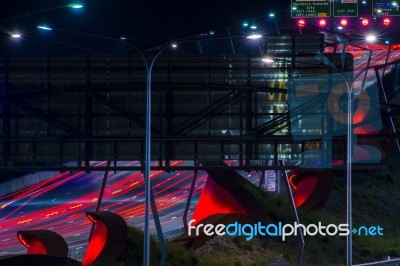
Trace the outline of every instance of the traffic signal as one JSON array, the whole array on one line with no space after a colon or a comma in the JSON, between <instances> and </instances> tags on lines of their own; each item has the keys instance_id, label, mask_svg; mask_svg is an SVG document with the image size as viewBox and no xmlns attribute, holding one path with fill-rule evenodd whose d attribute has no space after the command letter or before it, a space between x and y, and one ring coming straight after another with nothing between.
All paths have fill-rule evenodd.
<instances>
[{"instance_id":1,"label":"traffic signal","mask_svg":"<svg viewBox=\"0 0 400 266\"><path fill-rule=\"evenodd\" d=\"M306 25L306 20L304 19L298 19L296 22L297 27L300 29L304 28Z\"/></svg>"},{"instance_id":2,"label":"traffic signal","mask_svg":"<svg viewBox=\"0 0 400 266\"><path fill-rule=\"evenodd\" d=\"M328 23L327 19L323 18L322 18L318 20L318 26L321 28L326 28L328 24Z\"/></svg>"},{"instance_id":3,"label":"traffic signal","mask_svg":"<svg viewBox=\"0 0 400 266\"><path fill-rule=\"evenodd\" d=\"M391 22L391 18L387 17L384 17L382 21L383 25L387 27L388 26L390 26L392 21Z\"/></svg>"},{"instance_id":4,"label":"traffic signal","mask_svg":"<svg viewBox=\"0 0 400 266\"><path fill-rule=\"evenodd\" d=\"M344 27L348 26L349 22L347 18L343 18L341 19L340 19L339 23L341 27L342 25L343 29Z\"/></svg>"},{"instance_id":5,"label":"traffic signal","mask_svg":"<svg viewBox=\"0 0 400 266\"><path fill-rule=\"evenodd\" d=\"M369 26L370 24L370 20L367 18L363 18L361 21L361 25L365 27Z\"/></svg>"}]
</instances>

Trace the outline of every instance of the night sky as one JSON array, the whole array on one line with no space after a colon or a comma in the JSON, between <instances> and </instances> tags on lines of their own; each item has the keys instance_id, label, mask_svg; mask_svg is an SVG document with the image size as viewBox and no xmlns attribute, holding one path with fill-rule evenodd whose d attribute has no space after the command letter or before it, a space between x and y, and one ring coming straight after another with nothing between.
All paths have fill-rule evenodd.
<instances>
[{"instance_id":1,"label":"night sky","mask_svg":"<svg viewBox=\"0 0 400 266\"><path fill-rule=\"evenodd\" d=\"M3 38L2 53L22 53L31 51L40 52L66 50L75 50L71 46L81 46L91 44L97 44L101 41L91 37L59 31L49 33L37 31L36 25L45 23L54 28L60 28L114 37L127 36L137 45L144 48L185 36L222 28L238 26L245 20L261 23L267 23L267 14L272 11L281 16L287 16L290 9L290 0L279 1L255 0L238 1L216 0L191 1L117 0L91 0L81 1L86 6L80 10L74 10L59 7L71 3L65 0L7 0L2 6L0 12L1 30ZM24 44L18 42L19 48L9 46L8 34L16 30L24 34ZM108 52L112 52L108 46ZM43 51L45 45L47 50Z\"/></svg>"}]
</instances>

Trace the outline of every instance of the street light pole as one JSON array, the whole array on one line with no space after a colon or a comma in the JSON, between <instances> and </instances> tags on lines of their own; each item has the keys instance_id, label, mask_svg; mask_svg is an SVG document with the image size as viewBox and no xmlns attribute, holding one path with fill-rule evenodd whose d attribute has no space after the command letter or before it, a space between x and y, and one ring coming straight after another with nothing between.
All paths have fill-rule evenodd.
<instances>
[{"instance_id":1,"label":"street light pole","mask_svg":"<svg viewBox=\"0 0 400 266\"><path fill-rule=\"evenodd\" d=\"M145 226L144 235L145 233L144 242L144 251L143 266L150 266L150 206L152 194L151 181L151 170L150 166L151 162L151 117L152 113L151 110L152 76L152 72L154 64L157 59L168 46L167 44L159 50L154 56L151 61L146 58L142 52L140 52L145 62L147 75L146 90L146 123L145 150L145 170L144 174L145 182ZM163 254L160 265L165 265L166 261L166 254ZM162 243L160 245L164 246L162 249L165 253L165 247Z\"/></svg>"},{"instance_id":2,"label":"street light pole","mask_svg":"<svg viewBox=\"0 0 400 266\"><path fill-rule=\"evenodd\" d=\"M154 64L158 58L169 45L165 45L159 49L159 50L150 61L138 47L127 40L127 43L139 53L145 64L147 77L146 80L146 104L145 147L145 167L144 171L145 187L145 224L144 228L143 261L143 266L150 266L150 212L151 204L154 200L151 184L151 114L152 116L151 106L152 96L151 98L152 88L152 72ZM165 244L162 240L163 238L162 234L159 238L162 254L160 265L165 265L166 261L166 249ZM158 234L162 233L159 223L158 213L156 211L156 206L154 202L153 207L153 214L156 224Z\"/></svg>"},{"instance_id":3,"label":"street light pole","mask_svg":"<svg viewBox=\"0 0 400 266\"><path fill-rule=\"evenodd\" d=\"M353 135L352 125L353 121L352 120L352 89L347 82L347 80L345 80L347 88L347 123L348 121L347 130L347 181L346 201L347 205L347 223L350 231L347 237L347 266L352 266L352 133Z\"/></svg>"},{"instance_id":4,"label":"street light pole","mask_svg":"<svg viewBox=\"0 0 400 266\"><path fill-rule=\"evenodd\" d=\"M155 62L159 56L169 45L162 46L154 56L151 61L146 57L143 51L139 49L136 45L128 41L125 42L136 51L144 61L147 76L146 79L146 109L145 142L145 166L144 170L145 196L145 218L143 252L143 266L147 266L150 265L150 208L153 207L153 213L162 253L161 261L160 265L165 265L166 261L166 249L158 216L151 187L151 114L151 86L152 70ZM90 36L97 38L107 39L115 41L120 39L112 37L96 34L83 32L61 28L57 28L56 30L61 31ZM38 26L39 29L51 30L53 28Z\"/></svg>"},{"instance_id":5,"label":"street light pole","mask_svg":"<svg viewBox=\"0 0 400 266\"><path fill-rule=\"evenodd\" d=\"M348 84L347 78L340 69L337 68L327 57L320 53L315 57L330 68L334 70L340 75L344 82L346 86L347 90L347 134L347 140L346 149L347 153L346 166L346 220L349 230L346 240L346 266L352 266L352 150L353 140L352 136L353 132L352 99L353 90L352 85Z\"/></svg>"},{"instance_id":6,"label":"street light pole","mask_svg":"<svg viewBox=\"0 0 400 266\"><path fill-rule=\"evenodd\" d=\"M165 265L166 261L166 248L163 239L162 232L155 203L151 185L151 117L152 113L151 108L151 103L152 99L151 95L152 91L152 72L155 62L165 49L169 47L176 47L176 43L169 43L153 48L146 50L142 50L125 38L122 39L130 46L140 55L144 62L147 76L146 79L146 102L145 145L145 165L144 169L145 193L145 210L144 233L143 256L143 266L147 266L150 265L150 209L152 206L153 213L162 253L161 261L160 265ZM115 41L120 39L112 37L91 33L82 32L63 28L58 28L54 30L74 33L99 38L113 40ZM179 39L178 43L186 43L196 41L192 38L197 36L198 34ZM154 48L158 50L151 59L144 54L147 52L154 51ZM257 39L262 37L262 35L255 35L245 38L252 39ZM39 29L48 30L52 30L52 28L45 26L38 26ZM229 39L232 41L232 37L229 32Z\"/></svg>"}]
</instances>

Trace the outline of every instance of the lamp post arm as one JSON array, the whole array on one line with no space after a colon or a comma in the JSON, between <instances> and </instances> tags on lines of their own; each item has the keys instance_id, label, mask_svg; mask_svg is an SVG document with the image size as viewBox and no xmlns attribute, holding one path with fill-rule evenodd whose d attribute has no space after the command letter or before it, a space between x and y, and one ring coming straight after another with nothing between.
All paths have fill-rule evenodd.
<instances>
[{"instance_id":1,"label":"lamp post arm","mask_svg":"<svg viewBox=\"0 0 400 266\"><path fill-rule=\"evenodd\" d=\"M4 22L9 21L16 19L22 18L23 17L35 15L46 12L62 8L70 6L68 5L60 5L62 6L57 6L49 8L39 10L23 14L7 18L0 20L0 22Z\"/></svg>"}]
</instances>

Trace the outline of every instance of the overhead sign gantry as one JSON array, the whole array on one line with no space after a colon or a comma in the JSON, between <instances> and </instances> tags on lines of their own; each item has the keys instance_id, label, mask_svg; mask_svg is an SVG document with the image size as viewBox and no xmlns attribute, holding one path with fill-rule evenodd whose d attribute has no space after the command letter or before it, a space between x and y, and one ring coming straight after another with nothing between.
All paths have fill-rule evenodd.
<instances>
[{"instance_id":1,"label":"overhead sign gantry","mask_svg":"<svg viewBox=\"0 0 400 266\"><path fill-rule=\"evenodd\" d=\"M400 16L400 6L399 8L400 1L386 0L373 0L372 3L373 3L372 8L372 16L378 17L381 16Z\"/></svg>"},{"instance_id":2,"label":"overhead sign gantry","mask_svg":"<svg viewBox=\"0 0 400 266\"><path fill-rule=\"evenodd\" d=\"M358 15L358 0L334 0L333 3L333 16L336 17L357 17Z\"/></svg>"},{"instance_id":3,"label":"overhead sign gantry","mask_svg":"<svg viewBox=\"0 0 400 266\"><path fill-rule=\"evenodd\" d=\"M331 16L331 4L330 0L292 0L291 3L291 18L312 17L327 17Z\"/></svg>"},{"instance_id":4,"label":"overhead sign gantry","mask_svg":"<svg viewBox=\"0 0 400 266\"><path fill-rule=\"evenodd\" d=\"M358 0L332 0L334 1L326 0L291 0L291 14L292 18L305 18L330 17L332 14L331 9L331 3L333 3L333 17L358 17Z\"/></svg>"}]
</instances>

